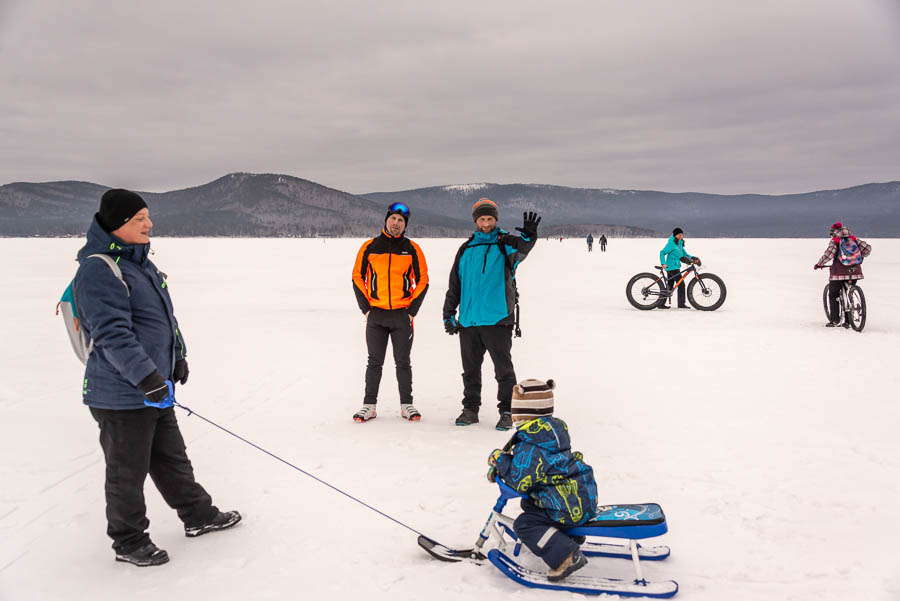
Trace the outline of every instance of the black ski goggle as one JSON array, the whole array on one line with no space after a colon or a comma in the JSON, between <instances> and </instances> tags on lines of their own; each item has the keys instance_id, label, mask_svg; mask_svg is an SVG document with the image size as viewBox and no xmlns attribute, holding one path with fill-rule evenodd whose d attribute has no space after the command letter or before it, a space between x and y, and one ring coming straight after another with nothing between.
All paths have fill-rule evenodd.
<instances>
[{"instance_id":1,"label":"black ski goggle","mask_svg":"<svg viewBox=\"0 0 900 601\"><path fill-rule=\"evenodd\" d=\"M409 218L410 211L409 207L403 203L398 202L391 204L388 208L389 213L397 213L401 215L405 218Z\"/></svg>"}]
</instances>

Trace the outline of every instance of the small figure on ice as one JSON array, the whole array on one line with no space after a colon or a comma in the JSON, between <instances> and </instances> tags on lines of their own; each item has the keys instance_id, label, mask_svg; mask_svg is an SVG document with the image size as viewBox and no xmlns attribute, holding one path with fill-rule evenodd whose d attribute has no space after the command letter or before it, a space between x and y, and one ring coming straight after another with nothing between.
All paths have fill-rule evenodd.
<instances>
[{"instance_id":1,"label":"small figure on ice","mask_svg":"<svg viewBox=\"0 0 900 601\"><path fill-rule=\"evenodd\" d=\"M547 575L548 581L557 582L586 565L587 561L579 548L584 538L571 536L565 531L590 521L597 513L597 488L591 467L584 462L581 453L572 452L568 429L565 422L553 416L555 382L529 379L518 383L513 389L511 410L515 433L504 449L494 449L489 458L488 478L492 483L498 478L524 496L521 503L523 513L515 519L514 528L516 536L551 568Z\"/></svg>"},{"instance_id":2,"label":"small figure on ice","mask_svg":"<svg viewBox=\"0 0 900 601\"><path fill-rule=\"evenodd\" d=\"M849 328L853 322L853 313L856 303L851 301L845 305L840 298L847 284L849 290L856 286L858 281L864 278L861 265L865 257L869 256L872 249L870 244L852 235L850 229L840 221L831 225L829 232L830 239L823 256L814 264L814 269L825 268L827 262L831 260L827 299L828 297L829 321L825 325L832 328L841 326ZM844 315L841 310L842 306L846 309Z\"/></svg>"}]
</instances>

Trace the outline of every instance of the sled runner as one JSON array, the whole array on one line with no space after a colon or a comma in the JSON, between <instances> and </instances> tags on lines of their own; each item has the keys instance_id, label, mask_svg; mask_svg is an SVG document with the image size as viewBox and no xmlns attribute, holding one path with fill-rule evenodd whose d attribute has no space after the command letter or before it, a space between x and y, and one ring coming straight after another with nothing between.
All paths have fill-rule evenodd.
<instances>
[{"instance_id":1,"label":"sled runner","mask_svg":"<svg viewBox=\"0 0 900 601\"><path fill-rule=\"evenodd\" d=\"M452 549L424 536L419 537L418 544L438 560L450 562L470 561L479 564L488 561L513 580L526 586L591 594L609 594L663 598L671 597L679 590L675 581L650 582L644 578L640 560L662 560L669 556L670 550L665 546L644 547L636 541L663 535L668 531L663 511L658 504L614 505L601 507L598 515L586 524L566 531L573 536L584 536L587 540L580 546L584 556L627 558L632 560L635 570L635 578L631 581L583 575L580 571L559 582L549 582L546 571L533 570L519 564L514 558L518 556L522 547L513 530L514 519L502 514L508 501L522 496L498 479L500 495L474 547L469 549ZM597 538L624 540L624 544L593 540ZM496 546L485 553L483 549L490 539Z\"/></svg>"}]
</instances>

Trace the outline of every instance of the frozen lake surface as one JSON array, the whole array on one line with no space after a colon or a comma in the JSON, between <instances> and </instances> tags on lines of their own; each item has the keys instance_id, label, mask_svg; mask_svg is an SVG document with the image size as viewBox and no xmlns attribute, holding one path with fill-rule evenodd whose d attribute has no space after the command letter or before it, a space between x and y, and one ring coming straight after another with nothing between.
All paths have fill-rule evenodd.
<instances>
[{"instance_id":1,"label":"frozen lake surface","mask_svg":"<svg viewBox=\"0 0 900 601\"><path fill-rule=\"evenodd\" d=\"M868 322L864 333L826 329L821 297L826 275L811 269L828 242L821 240L688 239L687 248L728 285L728 297L720 311L636 311L623 294L629 277L654 265L663 240L611 240L607 253L587 253L583 240L540 241L519 270L522 336L512 347L517 376L557 380L556 415L568 422L575 447L594 468L603 503L659 502L666 512L670 533L657 540L673 549L668 561L644 565L646 578L679 581L678 600L900 600L898 553L900 476L898 343L900 336L900 240L869 240L874 250L865 263ZM523 589L490 566L442 564L421 551L410 532L182 411L178 415L198 479L222 509L240 509L245 521L233 530L187 540L179 521L150 483L147 487L151 537L173 558L165 567L142 569L115 562L105 530L102 457L95 423L79 399L83 369L71 351L54 304L76 269L77 239L0 239L3 270L0 408L0 600L23 601L348 599L384 600L569 599L573 594ZM350 272L361 240L159 239L153 239L154 261L166 274L189 351L191 381L179 391L178 401L447 545L471 546L495 499L495 488L484 480L487 454L509 437L494 430L496 385L487 359L481 424L455 428L462 390L458 339L442 332L441 311L449 268L461 240L417 239L427 257L432 284L416 322L413 367L415 403L425 417L418 424L402 421L389 352L376 421L354 424L350 416L361 405L365 362L364 323L351 290ZM628 578L630 562L596 557L583 572Z\"/></svg>"}]
</instances>

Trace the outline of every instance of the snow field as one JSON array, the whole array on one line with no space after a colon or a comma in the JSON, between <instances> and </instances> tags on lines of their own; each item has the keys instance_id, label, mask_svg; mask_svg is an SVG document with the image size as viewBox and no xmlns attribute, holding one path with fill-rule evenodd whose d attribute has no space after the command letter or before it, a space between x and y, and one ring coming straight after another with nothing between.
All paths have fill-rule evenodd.
<instances>
[{"instance_id":1,"label":"snow field","mask_svg":"<svg viewBox=\"0 0 900 601\"><path fill-rule=\"evenodd\" d=\"M659 502L668 516L670 532L657 541L673 548L669 560L644 565L647 578L679 581L678 599L900 600L900 569L891 550L900 528L892 503L900 496L897 424L900 240L876 240L864 267L869 319L864 333L825 329L821 298L826 275L811 269L827 244L823 240L688 239L688 252L702 256L705 268L725 279L729 295L720 311L636 311L624 299L628 278L655 265L662 240L611 240L607 252L587 253L583 240L540 241L519 271L523 335L512 347L518 377L556 378L556 414L568 422L575 447L595 469L602 503ZM52 309L75 270L76 239L0 239L6 289L0 300L3 334L0 439L0 600L197 599L365 598L370 599L561 599L571 594L521 589L490 566L450 565L433 561L415 545L415 535L185 412L178 415L197 477L222 509L240 509L246 521L231 531L188 540L151 483L146 490L152 538L173 557L165 567L140 569L113 562L103 514L103 462L95 424L79 398L82 370ZM418 317L412 358L416 404L425 417L417 424L401 420L390 352L384 370L377 420L360 425L349 418L361 403L365 364L364 323L351 290L350 273L361 240L153 239L154 261L167 275L188 348L191 379L176 395L181 403L446 545L471 546L495 499L495 488L484 480L487 454L509 437L494 430L496 387L489 358L485 361L482 423L465 429L453 426L462 393L458 340L443 333L440 316L449 268L461 240L418 239L430 265L431 287ZM584 571L628 578L629 561L596 558Z\"/></svg>"}]
</instances>

